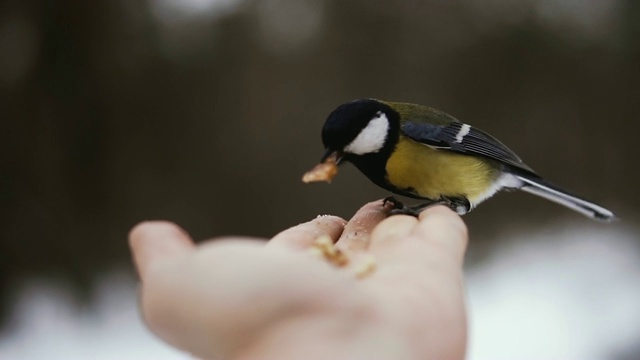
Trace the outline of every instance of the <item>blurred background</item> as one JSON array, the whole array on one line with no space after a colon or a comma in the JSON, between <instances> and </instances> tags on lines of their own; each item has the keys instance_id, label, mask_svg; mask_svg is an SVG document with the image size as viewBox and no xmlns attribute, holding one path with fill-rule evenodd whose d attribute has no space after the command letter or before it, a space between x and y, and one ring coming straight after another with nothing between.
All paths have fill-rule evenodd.
<instances>
[{"instance_id":1,"label":"blurred background","mask_svg":"<svg viewBox=\"0 0 640 360\"><path fill-rule=\"evenodd\" d=\"M287 227L328 212L348 218L362 203L389 195L347 165L332 184L302 184L301 175L318 161L322 153L320 130L326 116L339 104L362 97L419 103L439 108L500 138L542 175L615 211L622 220L606 226L524 193L500 194L464 218L472 234L468 265L471 318L470 359L640 359L640 274L638 134L638 102L640 98L640 2L629 0L424 0L420 1L324 0L117 0L82 2L67 0L4 0L0 6L0 359L183 359L187 357L160 344L142 327L136 311L135 281L125 235L136 222L149 219L174 220L199 240L235 234L269 237Z\"/></svg>"}]
</instances>

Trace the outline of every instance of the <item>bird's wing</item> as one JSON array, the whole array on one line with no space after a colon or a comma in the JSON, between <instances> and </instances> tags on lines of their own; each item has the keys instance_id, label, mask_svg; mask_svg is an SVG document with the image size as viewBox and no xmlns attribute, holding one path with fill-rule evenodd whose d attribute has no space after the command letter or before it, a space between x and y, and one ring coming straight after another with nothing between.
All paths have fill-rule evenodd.
<instances>
[{"instance_id":1,"label":"bird's wing","mask_svg":"<svg viewBox=\"0 0 640 360\"><path fill-rule=\"evenodd\" d=\"M512 151L492 136L467 124L456 121L443 124L435 124L419 121L415 121L407 120L401 126L401 131L408 137L413 140L428 146L444 150L447 150L463 154L480 156L492 159L528 172L535 173L532 169L522 162L522 160Z\"/></svg>"}]
</instances>

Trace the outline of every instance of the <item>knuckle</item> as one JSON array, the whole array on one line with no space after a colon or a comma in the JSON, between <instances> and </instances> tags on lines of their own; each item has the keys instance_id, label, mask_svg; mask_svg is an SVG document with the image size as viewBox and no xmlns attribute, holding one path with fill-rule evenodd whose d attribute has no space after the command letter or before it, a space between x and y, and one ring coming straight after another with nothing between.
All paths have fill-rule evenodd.
<instances>
[{"instance_id":1,"label":"knuckle","mask_svg":"<svg viewBox=\"0 0 640 360\"><path fill-rule=\"evenodd\" d=\"M376 238L382 238L387 237L393 234L406 232L406 230L411 228L415 225L416 221L414 217L406 215L394 215L384 220L374 228L372 236Z\"/></svg>"},{"instance_id":2,"label":"knuckle","mask_svg":"<svg viewBox=\"0 0 640 360\"><path fill-rule=\"evenodd\" d=\"M316 217L313 222L314 222L321 226L332 227L341 227L345 225L346 221L340 217L331 215L323 215Z\"/></svg>"}]
</instances>

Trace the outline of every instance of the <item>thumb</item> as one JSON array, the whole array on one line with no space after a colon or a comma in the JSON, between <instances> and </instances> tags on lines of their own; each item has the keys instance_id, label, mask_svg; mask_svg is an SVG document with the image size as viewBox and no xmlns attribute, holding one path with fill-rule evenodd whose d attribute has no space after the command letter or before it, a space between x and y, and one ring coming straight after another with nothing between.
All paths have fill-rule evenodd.
<instances>
[{"instance_id":1,"label":"thumb","mask_svg":"<svg viewBox=\"0 0 640 360\"><path fill-rule=\"evenodd\" d=\"M194 243L190 236L180 227L170 222L162 221L148 221L137 225L129 232L129 243L132 253L133 259L142 282L144 282L151 269L168 261L185 255L194 249Z\"/></svg>"}]
</instances>

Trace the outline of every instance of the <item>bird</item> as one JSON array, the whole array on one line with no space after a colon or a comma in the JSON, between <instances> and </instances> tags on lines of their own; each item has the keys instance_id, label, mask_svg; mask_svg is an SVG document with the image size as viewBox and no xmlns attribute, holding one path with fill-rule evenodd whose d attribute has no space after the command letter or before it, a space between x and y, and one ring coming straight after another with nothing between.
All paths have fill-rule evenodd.
<instances>
[{"instance_id":1,"label":"bird","mask_svg":"<svg viewBox=\"0 0 640 360\"><path fill-rule=\"evenodd\" d=\"M502 190L521 190L557 203L593 219L608 222L617 219L613 212L603 207L559 187L541 177L511 150L497 139L482 130L458 120L445 112L426 106L410 103L392 102L369 98L355 100L338 106L326 119L321 134L325 152L319 164L303 176L303 182L330 181L337 173L338 165L350 162L375 184L391 193L424 201L417 205L407 206L392 196L385 199L384 204L390 202L393 206L392 214L405 214L417 216L424 208L437 204L444 204L462 216Z\"/></svg>"}]
</instances>

